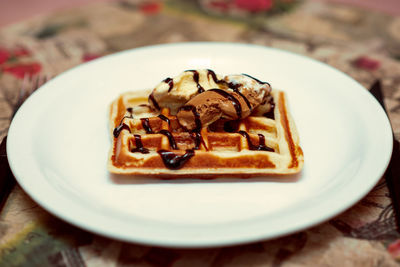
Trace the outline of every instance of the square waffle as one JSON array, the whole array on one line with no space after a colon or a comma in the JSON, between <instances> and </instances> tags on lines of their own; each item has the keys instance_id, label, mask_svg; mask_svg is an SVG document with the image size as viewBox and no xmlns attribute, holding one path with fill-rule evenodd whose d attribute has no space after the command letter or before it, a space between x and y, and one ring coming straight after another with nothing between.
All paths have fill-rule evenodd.
<instances>
[{"instance_id":1,"label":"square waffle","mask_svg":"<svg viewBox=\"0 0 400 267\"><path fill-rule=\"evenodd\" d=\"M239 177L244 178L271 175L284 175L298 173L302 168L304 159L302 150L299 145L299 137L293 120L289 112L285 93L277 90L272 90L274 107L270 114L263 116L249 116L241 120L228 122L220 120L197 132L190 132L181 127L176 117L170 114L169 109L164 108L157 112L150 109L147 97L150 92L130 92L122 94L110 105L110 131L112 139L112 146L109 153L108 166L109 172L118 174L148 176L162 178L176 178L183 177L198 178Z\"/></svg>"}]
</instances>

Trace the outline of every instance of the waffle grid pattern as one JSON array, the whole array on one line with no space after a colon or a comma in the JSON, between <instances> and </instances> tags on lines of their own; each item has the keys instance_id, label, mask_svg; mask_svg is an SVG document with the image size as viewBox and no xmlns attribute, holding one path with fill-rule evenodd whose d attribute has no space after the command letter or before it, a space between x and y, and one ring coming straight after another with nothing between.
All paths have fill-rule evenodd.
<instances>
[{"instance_id":1,"label":"waffle grid pattern","mask_svg":"<svg viewBox=\"0 0 400 267\"><path fill-rule=\"evenodd\" d=\"M198 133L185 131L180 125L176 117L170 114L168 109L163 109L157 114L147 110L144 103L139 103L147 111L133 112L132 102L138 105L134 100L135 96L131 94L124 94L111 105L111 127L113 131L113 147L110 153L109 168L111 172L122 174L136 174L162 177L188 175L196 177L232 176L240 176L247 177L272 174L285 174L296 173L301 169L303 161L303 155L298 143L298 136L292 119L287 110L284 93L275 90L273 94L275 102L274 119L263 117L250 116L237 122L217 122ZM186 161L178 168L169 166L160 151L168 152L167 159ZM117 133L114 129L120 129Z\"/></svg>"}]
</instances>

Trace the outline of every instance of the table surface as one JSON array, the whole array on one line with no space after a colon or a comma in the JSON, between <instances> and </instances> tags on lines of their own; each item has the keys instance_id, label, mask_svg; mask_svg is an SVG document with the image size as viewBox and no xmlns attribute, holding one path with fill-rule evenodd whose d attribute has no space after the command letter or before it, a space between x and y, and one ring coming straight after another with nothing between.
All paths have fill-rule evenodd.
<instances>
[{"instance_id":1,"label":"table surface","mask_svg":"<svg viewBox=\"0 0 400 267\"><path fill-rule=\"evenodd\" d=\"M379 78L382 82L386 103L396 138L400 138L400 17L390 15L371 10L367 12L356 7L324 2L281 0L269 6L270 1L227 1L237 4L225 5L220 1L200 0L134 1L124 0L117 2L96 3L79 8L60 11L12 24L0 29L0 138L7 134L12 108L24 75L55 75L82 63L111 53L152 44L192 41L222 41L251 43L288 50L320 60L346 73L368 88ZM202 249L180 249L164 248L121 242L92 234L55 218L30 199L18 185L13 189L0 216L0 266L231 266L398 266L400 259L400 235L396 230L392 206L383 177L365 198L345 212L328 221L298 233L276 239L236 246Z\"/></svg>"}]
</instances>

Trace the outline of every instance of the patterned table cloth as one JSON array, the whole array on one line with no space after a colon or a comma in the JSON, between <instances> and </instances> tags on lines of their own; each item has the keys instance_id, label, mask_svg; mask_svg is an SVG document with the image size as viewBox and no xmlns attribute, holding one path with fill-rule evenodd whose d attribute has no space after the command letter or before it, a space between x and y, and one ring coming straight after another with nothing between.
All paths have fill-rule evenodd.
<instances>
[{"instance_id":1,"label":"patterned table cloth","mask_svg":"<svg viewBox=\"0 0 400 267\"><path fill-rule=\"evenodd\" d=\"M324 62L346 73L368 88L379 78L382 82L386 103L396 138L400 136L400 18L343 5L311 1L277 0L179 0L153 1L123 0L113 2L100 3L40 16L1 28L0 37L0 138L4 137L7 133L13 106L23 77L27 75L56 75L79 64L112 53L141 46L165 43L199 41L223 41L255 44L283 49L308 56ZM382 178L366 197L345 212L326 222L303 231L276 239L236 246L201 249L173 249L121 242L96 235L77 228L56 218L40 207L17 185L12 192L0 216L0 266L398 266L400 261L400 234L396 231L395 220L385 180Z\"/></svg>"}]
</instances>

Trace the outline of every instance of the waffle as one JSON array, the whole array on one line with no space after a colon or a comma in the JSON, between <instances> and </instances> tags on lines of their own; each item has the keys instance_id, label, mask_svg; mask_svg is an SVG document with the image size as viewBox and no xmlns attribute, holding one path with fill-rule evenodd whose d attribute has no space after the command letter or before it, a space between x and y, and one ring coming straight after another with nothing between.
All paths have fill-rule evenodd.
<instances>
[{"instance_id":1,"label":"waffle","mask_svg":"<svg viewBox=\"0 0 400 267\"><path fill-rule=\"evenodd\" d=\"M176 117L170 114L169 109L165 108L157 112L151 110L147 103L148 92L130 92L122 94L111 104L110 113L110 131L112 139L112 146L109 153L108 168L111 173L129 175L134 175L164 178L173 178L186 177L195 178L238 177L245 178L258 176L277 175L285 175L297 173L303 168L303 152L299 145L299 137L293 120L288 110L286 94L282 91L272 90L274 105L273 111L263 116L249 116L238 121L226 121L220 120L197 132L189 132L181 127Z\"/></svg>"}]
</instances>

